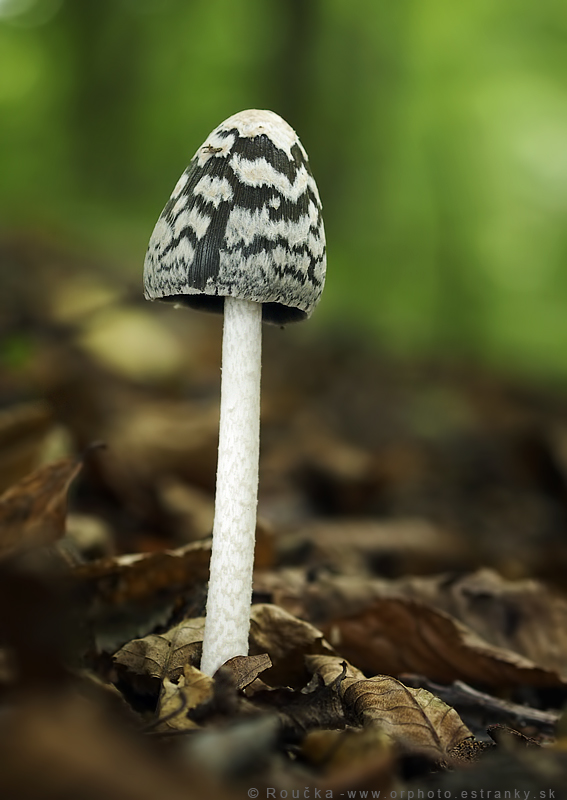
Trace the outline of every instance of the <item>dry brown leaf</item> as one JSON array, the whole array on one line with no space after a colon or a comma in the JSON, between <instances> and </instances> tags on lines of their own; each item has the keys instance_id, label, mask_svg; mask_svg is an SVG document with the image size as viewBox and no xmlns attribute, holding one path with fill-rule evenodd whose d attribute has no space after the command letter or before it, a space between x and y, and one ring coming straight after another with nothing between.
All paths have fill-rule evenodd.
<instances>
[{"instance_id":1,"label":"dry brown leaf","mask_svg":"<svg viewBox=\"0 0 567 800\"><path fill-rule=\"evenodd\" d=\"M54 542L64 535L67 510L67 492L71 483L80 471L82 464L74 458L65 458L37 469L2 494L0 498L0 557L4 557Z\"/></svg>"},{"instance_id":2,"label":"dry brown leaf","mask_svg":"<svg viewBox=\"0 0 567 800\"><path fill-rule=\"evenodd\" d=\"M565 601L550 594L539 584L531 582L506 582L495 576L492 595L488 590L484 571L455 580L443 576L411 578L395 580L355 580L348 576L333 576L310 584L296 571L291 574L283 574L270 582L262 575L262 588L272 590L275 599L317 623L340 653L367 672L398 675L404 672L413 672L440 682L460 680L494 686L525 684L547 686L560 685L564 679L558 670L565 661L563 644L565 637L562 622L565 617ZM483 599L493 607L496 632L509 623L508 641L502 633L499 641L523 643L525 651L529 651L528 636L520 637L521 623L516 630L511 623L526 619L528 632L533 631L531 652L542 656L538 661L485 640L442 609L431 607L436 604L459 610L458 598L461 593L466 597L471 595L480 615ZM521 596L526 607L533 596L540 623L530 611L506 614L497 608L497 587L503 585L510 607L517 607L516 599ZM490 629L490 613L483 620L485 629ZM457 586L455 600L451 591L453 583ZM551 613L545 613L548 600Z\"/></svg>"},{"instance_id":3,"label":"dry brown leaf","mask_svg":"<svg viewBox=\"0 0 567 800\"><path fill-rule=\"evenodd\" d=\"M363 726L376 726L391 738L414 751L419 751L436 759L445 758L453 748L472 735L471 731L466 727L455 710L427 690L409 688L391 676L379 675L368 679L349 664L337 657L311 656L307 661L309 668L321 675L327 685L335 682L345 705L346 714Z\"/></svg>"},{"instance_id":4,"label":"dry brown leaf","mask_svg":"<svg viewBox=\"0 0 567 800\"><path fill-rule=\"evenodd\" d=\"M183 621L163 634L151 634L141 639L135 639L126 644L114 655L113 660L117 666L131 675L138 687L146 687L147 691L159 692L159 684L163 680L178 681L186 665L198 666L201 655L204 626L204 618L198 618ZM143 678L141 682L135 678Z\"/></svg>"},{"instance_id":5,"label":"dry brown leaf","mask_svg":"<svg viewBox=\"0 0 567 800\"><path fill-rule=\"evenodd\" d=\"M522 685L557 686L564 682L556 672L541 668L529 660L511 651L492 646L449 615L413 600L401 598L384 598L374 601L369 607L351 616L338 618L323 628L327 632L329 640L344 657L368 673L398 675L406 672L422 674L433 680L446 683L459 679L468 682L505 687Z\"/></svg>"},{"instance_id":6,"label":"dry brown leaf","mask_svg":"<svg viewBox=\"0 0 567 800\"><path fill-rule=\"evenodd\" d=\"M247 659L246 669L257 669L267 684L279 686L293 685L304 686L309 676L304 665L304 656L315 653L333 654L333 650L324 640L322 633L308 623L300 620L275 606L259 604L251 606L250 655ZM154 682L163 678L176 679L188 662L195 663L199 657L204 627L204 617L184 621L165 634L152 634L142 639L133 640L119 650L114 660L133 677L142 678L142 686L151 690L147 683L148 678ZM237 683L242 676L234 673L234 667L228 662ZM273 665L268 670L266 662L267 653Z\"/></svg>"},{"instance_id":7,"label":"dry brown leaf","mask_svg":"<svg viewBox=\"0 0 567 800\"><path fill-rule=\"evenodd\" d=\"M250 632L250 655L268 653L274 666L264 674L263 678L268 684L276 686L305 686L307 675L304 662L304 656L319 653L335 654L333 650L325 640L322 632L310 624L293 616L277 606L266 604L252 605Z\"/></svg>"},{"instance_id":8,"label":"dry brown leaf","mask_svg":"<svg viewBox=\"0 0 567 800\"><path fill-rule=\"evenodd\" d=\"M548 670L558 672L567 680L567 600L551 592L540 582L533 580L509 581L488 568L452 579L442 576L402 579L397 583L405 595L425 602L451 615L468 626L492 645L512 650Z\"/></svg>"},{"instance_id":9,"label":"dry brown leaf","mask_svg":"<svg viewBox=\"0 0 567 800\"><path fill-rule=\"evenodd\" d=\"M241 690L247 687L263 672L271 667L272 663L270 658L266 653L254 656L236 656L225 663L222 668L231 670L236 690Z\"/></svg>"},{"instance_id":10,"label":"dry brown leaf","mask_svg":"<svg viewBox=\"0 0 567 800\"><path fill-rule=\"evenodd\" d=\"M376 676L367 680L353 682L347 686L345 681L341 686L344 704L364 726L377 726L395 740L412 751L419 751L435 759L444 759L449 755L450 751L472 735L455 710L426 690L409 688L390 676Z\"/></svg>"},{"instance_id":11,"label":"dry brown leaf","mask_svg":"<svg viewBox=\"0 0 567 800\"><path fill-rule=\"evenodd\" d=\"M364 673L339 657L332 655L317 654L315 655L306 656L305 660L308 670L313 673L320 675L326 685L330 685L341 675L345 678L356 680L363 680L367 678Z\"/></svg>"},{"instance_id":12,"label":"dry brown leaf","mask_svg":"<svg viewBox=\"0 0 567 800\"><path fill-rule=\"evenodd\" d=\"M289 685L295 683L303 686L308 678L304 664L304 655L312 653L333 653L332 649L325 643L321 632L309 624L295 618L281 609L267 605L254 605L251 610L250 655L242 663L233 659L227 663L237 684L245 678L237 670L241 666L250 673L250 683L261 672L266 673L262 677L271 685ZM164 634L151 634L143 638L131 641L120 649L114 657L115 663L128 672L136 684L147 691L156 691L155 682L166 678L176 681L187 663L197 666L201 650L205 618L196 618L184 621ZM274 665L268 668L267 659Z\"/></svg>"},{"instance_id":13,"label":"dry brown leaf","mask_svg":"<svg viewBox=\"0 0 567 800\"><path fill-rule=\"evenodd\" d=\"M103 559L78 567L75 572L76 576L90 585L95 595L106 602L117 604L132 600L146 599L163 589L174 590L187 587L197 583L205 583L208 579L211 542L206 541L192 543L181 548L150 553L133 554Z\"/></svg>"}]
</instances>

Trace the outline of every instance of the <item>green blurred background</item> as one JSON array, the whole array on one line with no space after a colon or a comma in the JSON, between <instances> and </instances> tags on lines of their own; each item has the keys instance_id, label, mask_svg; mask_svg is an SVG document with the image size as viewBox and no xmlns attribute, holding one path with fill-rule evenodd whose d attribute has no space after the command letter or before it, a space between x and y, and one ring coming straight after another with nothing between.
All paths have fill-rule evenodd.
<instances>
[{"instance_id":1,"label":"green blurred background","mask_svg":"<svg viewBox=\"0 0 567 800\"><path fill-rule=\"evenodd\" d=\"M329 256L328 285L312 325L365 329L380 347L400 353L426 352L472 357L516 370L563 378L567 375L567 7L565 0L462 0L458 4L433 0L9 0L0 0L0 223L3 230L46 229L80 240L124 263L124 271L140 269L153 225L182 170L211 129L230 114L248 107L271 108L286 118L298 131L308 151L324 204Z\"/></svg>"}]
</instances>

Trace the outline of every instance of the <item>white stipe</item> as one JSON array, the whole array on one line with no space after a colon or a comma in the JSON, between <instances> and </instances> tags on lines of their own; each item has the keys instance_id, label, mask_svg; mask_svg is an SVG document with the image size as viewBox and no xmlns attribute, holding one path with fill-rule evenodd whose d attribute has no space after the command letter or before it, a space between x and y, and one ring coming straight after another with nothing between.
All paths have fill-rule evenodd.
<instances>
[{"instance_id":1,"label":"white stipe","mask_svg":"<svg viewBox=\"0 0 567 800\"><path fill-rule=\"evenodd\" d=\"M237 655L247 655L249 629L258 486L262 304L226 297L224 303L224 317L219 444L213 539L201 670L210 676L227 660Z\"/></svg>"}]
</instances>

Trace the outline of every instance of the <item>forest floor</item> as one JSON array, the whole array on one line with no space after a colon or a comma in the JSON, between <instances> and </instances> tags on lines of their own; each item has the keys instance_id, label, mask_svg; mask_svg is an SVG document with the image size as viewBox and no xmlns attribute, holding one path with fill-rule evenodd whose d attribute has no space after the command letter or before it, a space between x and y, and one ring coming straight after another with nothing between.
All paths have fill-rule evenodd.
<instances>
[{"instance_id":1,"label":"forest floor","mask_svg":"<svg viewBox=\"0 0 567 800\"><path fill-rule=\"evenodd\" d=\"M221 318L143 302L140 287L117 280L111 266L40 237L20 236L0 241L2 355L0 362L0 757L0 796L11 799L163 800L248 797L567 798L567 458L567 393L500 376L479 365L386 359L352 336L313 337L307 324L286 331L265 327L259 509L249 656L233 659L211 679L199 671L213 511L219 402Z\"/></svg>"}]
</instances>

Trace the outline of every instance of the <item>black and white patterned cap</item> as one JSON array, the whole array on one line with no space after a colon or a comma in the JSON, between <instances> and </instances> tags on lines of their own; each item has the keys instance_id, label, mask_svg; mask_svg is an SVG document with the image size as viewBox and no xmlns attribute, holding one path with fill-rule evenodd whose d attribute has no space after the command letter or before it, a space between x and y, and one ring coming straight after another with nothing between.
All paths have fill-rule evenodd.
<instances>
[{"instance_id":1,"label":"black and white patterned cap","mask_svg":"<svg viewBox=\"0 0 567 800\"><path fill-rule=\"evenodd\" d=\"M265 110L247 110L234 115L219 125L198 150L177 184L152 233L144 265L145 298L172 301L203 310L222 312L225 296L263 303L263 321L282 324L307 318L318 302L324 286L326 265L325 237L319 193L309 166L307 155L294 130L278 114Z\"/></svg>"}]
</instances>

